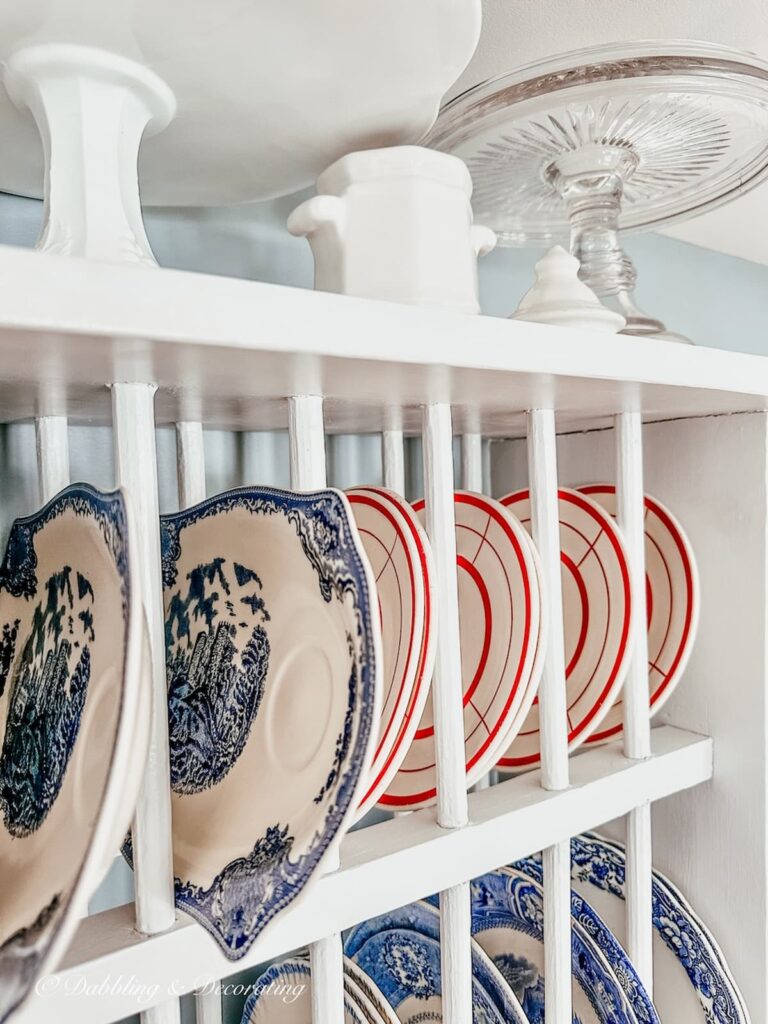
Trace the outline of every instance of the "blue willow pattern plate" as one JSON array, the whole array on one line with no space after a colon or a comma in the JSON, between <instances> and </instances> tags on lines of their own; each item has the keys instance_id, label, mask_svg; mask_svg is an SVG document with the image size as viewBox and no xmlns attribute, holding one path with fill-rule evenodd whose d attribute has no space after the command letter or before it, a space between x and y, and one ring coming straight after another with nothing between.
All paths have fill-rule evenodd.
<instances>
[{"instance_id":1,"label":"blue willow pattern plate","mask_svg":"<svg viewBox=\"0 0 768 1024\"><path fill-rule=\"evenodd\" d=\"M439 1023L442 1019L440 944L437 940L407 929L394 928L375 931L350 957L356 965L370 977L404 1024L423 1024L430 1021ZM524 1017L517 1015L503 1016L479 982L473 968L472 989L472 1012L474 1024L525 1024Z\"/></svg>"},{"instance_id":2,"label":"blue willow pattern plate","mask_svg":"<svg viewBox=\"0 0 768 1024\"><path fill-rule=\"evenodd\" d=\"M436 896L426 901L415 902L357 925L348 934L344 946L345 954L370 974L361 962L356 958L364 944L378 933L388 931L413 932L439 944L440 934L440 921ZM472 945L472 971L474 983L495 1008L497 1014L509 1024L528 1024L522 1009L515 996L509 989L479 947Z\"/></svg>"},{"instance_id":3,"label":"blue willow pattern plate","mask_svg":"<svg viewBox=\"0 0 768 1024\"><path fill-rule=\"evenodd\" d=\"M123 804L126 742L139 747L146 737L126 736L128 725L134 725L139 699L135 676L126 684L125 674L141 637L129 580L126 511L122 492L102 493L82 483L66 488L37 513L13 522L0 572L0 967L0 1022L28 995L38 975L51 968L66 945L103 864L104 844L128 824Z\"/></svg>"},{"instance_id":4,"label":"blue willow pattern plate","mask_svg":"<svg viewBox=\"0 0 768 1024\"><path fill-rule=\"evenodd\" d=\"M543 934L544 926L543 891L538 882L512 869L501 872L493 872L472 881L472 935L485 950L516 995L530 1024L544 1024ZM583 1006L582 1014L591 1013L591 1019L600 1024L635 1024L635 1019L625 996L606 963L578 924L573 922L571 940L574 989L574 1024L585 1024L589 1018L576 1013L579 1005Z\"/></svg>"},{"instance_id":5,"label":"blue willow pattern plate","mask_svg":"<svg viewBox=\"0 0 768 1024\"><path fill-rule=\"evenodd\" d=\"M601 953L628 1000L634 1017L639 1024L659 1024L658 1015L646 990L626 952L596 912L580 894L571 891L571 912L573 921L588 937ZM543 885L543 874L541 863L532 858L527 858L515 863L514 867Z\"/></svg>"},{"instance_id":6,"label":"blue willow pattern plate","mask_svg":"<svg viewBox=\"0 0 768 1024\"><path fill-rule=\"evenodd\" d=\"M652 898L653 925L658 937L684 970L701 1006L701 1019L709 1024L749 1024L749 1014L722 955L713 938L682 895L666 878L654 871ZM622 847L595 834L588 833L571 839L572 880L586 883L623 901L625 881L625 855ZM674 993L670 993L670 999L674 1002Z\"/></svg>"},{"instance_id":7,"label":"blue willow pattern plate","mask_svg":"<svg viewBox=\"0 0 768 1024\"><path fill-rule=\"evenodd\" d=\"M305 494L261 488L242 488L219 495L185 511L161 519L176 904L203 924L230 960L242 957L269 922L307 887L325 854L349 825L370 762L373 727L378 718L380 642L374 583L345 497L332 489Z\"/></svg>"}]
</instances>

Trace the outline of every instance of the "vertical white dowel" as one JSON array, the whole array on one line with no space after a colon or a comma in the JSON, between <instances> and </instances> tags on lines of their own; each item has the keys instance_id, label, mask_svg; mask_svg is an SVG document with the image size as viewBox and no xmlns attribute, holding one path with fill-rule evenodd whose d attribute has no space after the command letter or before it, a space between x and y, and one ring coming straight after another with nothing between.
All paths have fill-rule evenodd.
<instances>
[{"instance_id":1,"label":"vertical white dowel","mask_svg":"<svg viewBox=\"0 0 768 1024\"><path fill-rule=\"evenodd\" d=\"M435 666L432 685L437 779L437 822L444 828L462 828L468 821L465 763L455 526L452 418L449 404L433 404L425 407L423 414L423 441L426 526L434 557L436 581L438 633ZM440 893L441 938L442 1012L444 1024L467 1024L472 1020L471 982L470 895L467 882Z\"/></svg>"},{"instance_id":2,"label":"vertical white dowel","mask_svg":"<svg viewBox=\"0 0 768 1024\"><path fill-rule=\"evenodd\" d=\"M549 408L529 411L527 419L529 483L530 487L532 535L540 556L543 588L549 602L550 615L546 655L539 692L542 786L549 790L566 789L569 784L565 675L555 422L554 411ZM570 841L564 841L543 851L544 887L545 988L546 1013L549 1024L571 1024Z\"/></svg>"},{"instance_id":3,"label":"vertical white dowel","mask_svg":"<svg viewBox=\"0 0 768 1024\"><path fill-rule=\"evenodd\" d=\"M155 385L136 383L114 383L112 387L113 422L118 483L124 487L134 515L137 545L135 564L148 631L153 687L153 712L150 745L144 777L132 828L137 929L146 934L161 932L174 925L175 917L172 853L167 699L166 686L163 603L160 550L158 492L154 408ZM178 1024L180 1017L179 1001L174 999L144 1012L141 1017L146 1024Z\"/></svg>"},{"instance_id":4,"label":"vertical white dowel","mask_svg":"<svg viewBox=\"0 0 768 1024\"><path fill-rule=\"evenodd\" d=\"M176 427L178 492L179 490L179 508L184 509L200 502L206 497L206 489L204 444L202 423L198 421L178 421Z\"/></svg>"},{"instance_id":5,"label":"vertical white dowel","mask_svg":"<svg viewBox=\"0 0 768 1024\"><path fill-rule=\"evenodd\" d=\"M483 493L483 458L482 435L474 432L463 434L461 438L461 462L462 488L465 490Z\"/></svg>"},{"instance_id":6,"label":"vertical white dowel","mask_svg":"<svg viewBox=\"0 0 768 1024\"><path fill-rule=\"evenodd\" d=\"M202 422L193 420L184 420L176 423L177 465L177 473L180 510L188 508L204 500L206 496L204 443ZM222 1002L221 995L215 992L198 991L195 996L195 1016L196 1024L222 1024Z\"/></svg>"},{"instance_id":7,"label":"vertical white dowel","mask_svg":"<svg viewBox=\"0 0 768 1024\"><path fill-rule=\"evenodd\" d=\"M461 486L463 490L479 493L484 493L483 480L483 455L482 436L478 431L461 434L461 445L460 449L461 461ZM473 787L473 791L480 791L489 787L492 780L492 772L489 772L478 780Z\"/></svg>"},{"instance_id":8,"label":"vertical white dowel","mask_svg":"<svg viewBox=\"0 0 768 1024\"><path fill-rule=\"evenodd\" d=\"M402 429L388 429L382 432L382 457L384 486L402 495L405 491L405 473L404 438Z\"/></svg>"},{"instance_id":9,"label":"vertical white dowel","mask_svg":"<svg viewBox=\"0 0 768 1024\"><path fill-rule=\"evenodd\" d=\"M647 627L646 621L644 505L642 419L639 411L618 413L615 420L617 477L617 520L624 537L630 564L632 595L631 639L632 657L623 690L624 730L624 748L627 758L644 759L650 756L650 734ZM626 891L628 951L651 997L653 976L652 947L652 840L650 804L646 803L630 812L627 822L627 852Z\"/></svg>"},{"instance_id":10,"label":"vertical white dowel","mask_svg":"<svg viewBox=\"0 0 768 1024\"><path fill-rule=\"evenodd\" d=\"M40 501L44 504L70 483L70 471L67 416L43 416L35 418L36 444Z\"/></svg>"},{"instance_id":11,"label":"vertical white dowel","mask_svg":"<svg viewBox=\"0 0 768 1024\"><path fill-rule=\"evenodd\" d=\"M293 490L308 491L325 487L327 477L322 397L314 394L289 398L289 446L291 486ZM312 1024L342 1024L344 1017L343 969L342 943L340 934L334 933L310 945L312 980Z\"/></svg>"}]
</instances>

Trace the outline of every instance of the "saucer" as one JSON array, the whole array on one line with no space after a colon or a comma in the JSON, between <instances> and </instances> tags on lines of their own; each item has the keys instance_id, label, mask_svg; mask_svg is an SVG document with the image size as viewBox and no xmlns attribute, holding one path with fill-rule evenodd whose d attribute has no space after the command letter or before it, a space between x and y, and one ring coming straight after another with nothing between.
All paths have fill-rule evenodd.
<instances>
[{"instance_id":1,"label":"saucer","mask_svg":"<svg viewBox=\"0 0 768 1024\"><path fill-rule=\"evenodd\" d=\"M508 744L510 733L520 709L531 699L531 689L539 684L532 675L541 619L541 597L534 557L524 529L500 503L483 495L460 491L455 494L455 509L467 784L468 788L488 771ZM388 807L415 809L435 802L436 778L432 708L430 699L405 760L381 802ZM414 509L423 517L424 501L415 503Z\"/></svg>"},{"instance_id":2,"label":"saucer","mask_svg":"<svg viewBox=\"0 0 768 1024\"><path fill-rule=\"evenodd\" d=\"M431 583L422 569L431 559L426 536L406 502L392 492L377 488L355 488L345 492L376 581L383 650L382 675L383 683L382 714L368 788L359 807L358 816L362 817L386 789L407 751L422 713L429 683L422 651L425 636L426 610L434 603L425 591Z\"/></svg>"},{"instance_id":3,"label":"saucer","mask_svg":"<svg viewBox=\"0 0 768 1024\"><path fill-rule=\"evenodd\" d=\"M209 931L229 959L241 958L268 923L306 889L353 820L369 772L379 714L381 646L374 580L347 502L342 493L330 489L306 494L262 488L244 488L224 493L180 513L161 517L176 903Z\"/></svg>"},{"instance_id":4,"label":"saucer","mask_svg":"<svg viewBox=\"0 0 768 1024\"><path fill-rule=\"evenodd\" d=\"M148 745L150 717L149 677L142 669L142 618L137 589L131 585L129 521L122 491L102 493L82 483L66 488L38 512L13 523L0 573L0 976L0 1020L5 1020L30 992L38 978L56 967L87 907L87 901L107 870L133 815Z\"/></svg>"},{"instance_id":5,"label":"saucer","mask_svg":"<svg viewBox=\"0 0 768 1024\"><path fill-rule=\"evenodd\" d=\"M652 715L660 710L678 685L689 659L698 627L700 607L699 576L692 547L681 525L668 509L651 496L645 495L645 542L650 706ZM613 705L600 730L590 737L590 742L597 743L613 738L621 733L623 726L622 702L619 698ZM580 487L579 491L598 503L613 517L616 512L615 488L611 485L595 484Z\"/></svg>"},{"instance_id":6,"label":"saucer","mask_svg":"<svg viewBox=\"0 0 768 1024\"><path fill-rule=\"evenodd\" d=\"M630 598L629 566L623 541L613 520L596 502L574 490L559 488L560 535L563 591L563 606L569 751L575 749L596 729L609 712L623 683L629 656ZM519 770L539 763L539 711L537 703L498 764L501 770ZM499 500L526 528L530 529L530 500L528 490L519 490Z\"/></svg>"},{"instance_id":7,"label":"saucer","mask_svg":"<svg viewBox=\"0 0 768 1024\"><path fill-rule=\"evenodd\" d=\"M311 969L308 961L299 957L287 959L268 967L255 984L245 1004L240 1024L259 1024L267 1021L271 1024L312 1024ZM373 1024L368 1020L345 983L344 1000L344 1024Z\"/></svg>"}]
</instances>

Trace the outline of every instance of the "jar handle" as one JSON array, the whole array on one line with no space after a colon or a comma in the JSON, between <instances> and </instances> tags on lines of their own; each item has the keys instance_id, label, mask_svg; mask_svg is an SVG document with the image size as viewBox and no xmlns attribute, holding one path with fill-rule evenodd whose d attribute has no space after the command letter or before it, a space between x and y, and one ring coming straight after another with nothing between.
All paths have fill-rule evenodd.
<instances>
[{"instance_id":1,"label":"jar handle","mask_svg":"<svg viewBox=\"0 0 768 1024\"><path fill-rule=\"evenodd\" d=\"M343 234L346 218L346 204L343 198L330 195L317 195L307 200L292 211L287 220L287 229L293 235L301 237L309 237L320 228L328 226L332 227L340 238Z\"/></svg>"},{"instance_id":2,"label":"jar handle","mask_svg":"<svg viewBox=\"0 0 768 1024\"><path fill-rule=\"evenodd\" d=\"M497 241L497 237L494 231L487 227L478 224L472 226L470 230L471 244L477 257L482 257L491 251L496 245Z\"/></svg>"}]
</instances>

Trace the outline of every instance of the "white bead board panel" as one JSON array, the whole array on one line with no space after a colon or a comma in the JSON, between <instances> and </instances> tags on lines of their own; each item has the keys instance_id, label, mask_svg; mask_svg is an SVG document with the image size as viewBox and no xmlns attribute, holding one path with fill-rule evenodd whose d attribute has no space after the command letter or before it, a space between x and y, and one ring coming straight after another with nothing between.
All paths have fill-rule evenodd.
<instances>
[{"instance_id":1,"label":"white bead board panel","mask_svg":"<svg viewBox=\"0 0 768 1024\"><path fill-rule=\"evenodd\" d=\"M682 683L657 718L712 736L716 748L714 781L683 797L675 797L653 807L653 863L676 883L713 932L741 987L754 1021L768 1020L768 938L765 909L768 854L766 843L766 655L768 524L768 418L759 413L650 424L645 427L645 490L667 505L688 532L697 560L701 578L702 614L696 643ZM612 479L614 471L614 431L562 434L558 444L560 483L566 485ZM525 444L515 441L492 444L494 494L526 485Z\"/></svg>"},{"instance_id":2,"label":"white bead board panel","mask_svg":"<svg viewBox=\"0 0 768 1024\"><path fill-rule=\"evenodd\" d=\"M420 433L420 406L427 402L451 401L454 429L501 437L524 433L524 409L555 405L561 426L603 422L618 411L642 405L645 419L762 409L768 405L768 362L763 358L643 339L606 337L534 324L413 307L170 270L91 263L81 259L0 247L0 275L5 285L0 317L0 406L5 420L64 413L74 422L93 419L109 422L106 380L153 380L159 387L155 417L160 424L200 418L206 426L236 429L284 429L287 425L286 397L293 394L324 394L325 429L332 433L381 431L390 424L393 405L402 409L402 426L407 433Z\"/></svg>"}]
</instances>

